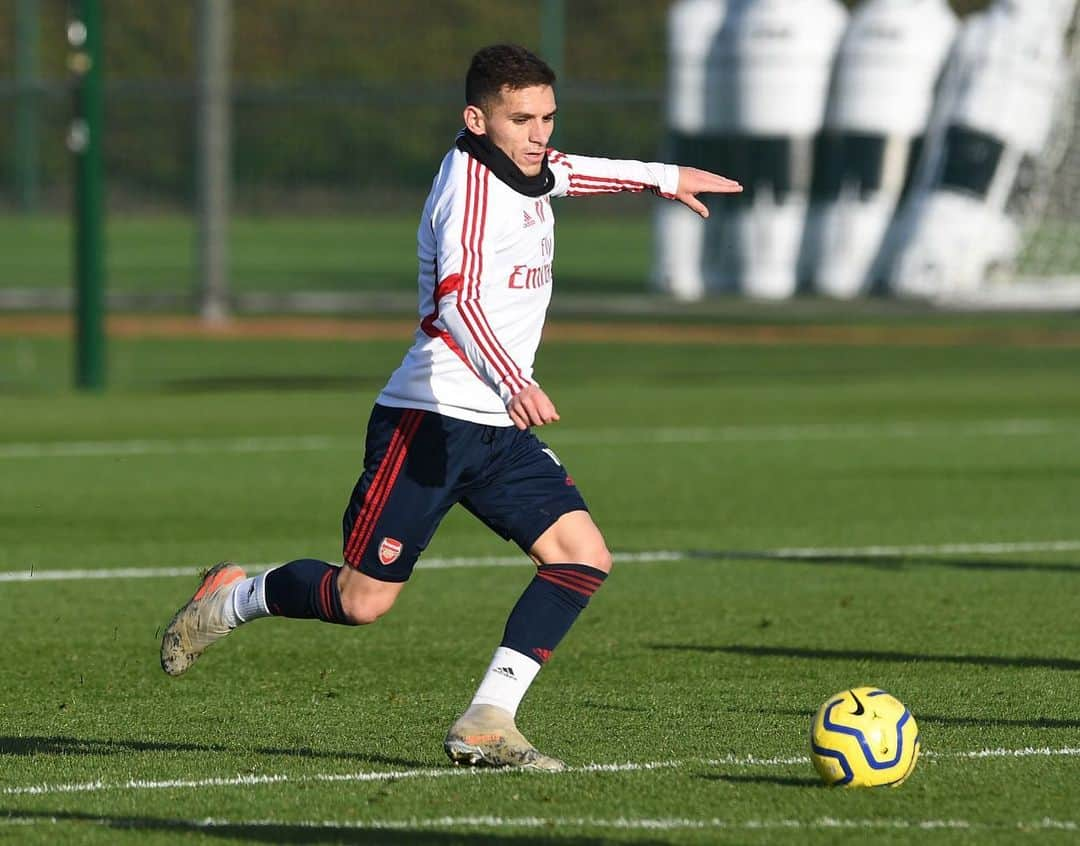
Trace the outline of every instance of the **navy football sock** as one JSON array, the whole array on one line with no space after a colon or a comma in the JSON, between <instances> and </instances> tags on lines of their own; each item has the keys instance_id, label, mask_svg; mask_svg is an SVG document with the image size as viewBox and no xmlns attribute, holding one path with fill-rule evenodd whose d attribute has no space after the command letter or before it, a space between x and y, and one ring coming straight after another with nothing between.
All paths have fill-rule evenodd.
<instances>
[{"instance_id":1,"label":"navy football sock","mask_svg":"<svg viewBox=\"0 0 1080 846\"><path fill-rule=\"evenodd\" d=\"M557 645L569 630L594 593L607 577L607 573L594 567L580 564L553 564L538 566L536 575L517 602L508 619L501 645L527 656L541 664L546 662Z\"/></svg>"},{"instance_id":2,"label":"navy football sock","mask_svg":"<svg viewBox=\"0 0 1080 846\"><path fill-rule=\"evenodd\" d=\"M318 619L331 623L353 625L344 614L337 578L339 568L320 560L310 559L300 559L288 563L267 573L265 580L266 603L272 615L293 618Z\"/></svg>"}]
</instances>

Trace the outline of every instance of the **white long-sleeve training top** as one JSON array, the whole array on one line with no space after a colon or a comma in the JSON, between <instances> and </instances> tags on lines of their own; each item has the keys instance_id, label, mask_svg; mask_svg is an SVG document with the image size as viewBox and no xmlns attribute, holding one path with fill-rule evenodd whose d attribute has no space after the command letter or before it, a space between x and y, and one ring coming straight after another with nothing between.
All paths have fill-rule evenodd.
<instances>
[{"instance_id":1,"label":"white long-sleeve training top","mask_svg":"<svg viewBox=\"0 0 1080 846\"><path fill-rule=\"evenodd\" d=\"M554 187L547 193L534 198L517 192L472 155L455 147L445 156L424 207L418 233L420 323L413 344L376 400L382 405L427 410L458 419L494 426L513 426L505 407L514 394L534 383L533 366L551 296L554 249L554 219L550 199L651 189L668 197L677 192L679 174L677 165L577 156L548 149L548 163L554 176Z\"/></svg>"}]
</instances>

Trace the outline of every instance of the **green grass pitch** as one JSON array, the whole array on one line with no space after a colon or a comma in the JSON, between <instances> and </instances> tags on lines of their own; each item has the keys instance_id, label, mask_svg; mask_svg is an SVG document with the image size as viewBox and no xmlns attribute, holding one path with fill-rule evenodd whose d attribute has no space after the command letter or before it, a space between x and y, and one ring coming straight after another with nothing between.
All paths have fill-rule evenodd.
<instances>
[{"instance_id":1,"label":"green grass pitch","mask_svg":"<svg viewBox=\"0 0 1080 846\"><path fill-rule=\"evenodd\" d=\"M418 212L380 215L285 217L236 216L229 224L230 287L234 293L347 292L412 292L416 282L415 262L401 260L415 255ZM593 295L646 292L651 255L652 229L649 198L628 196L601 207L620 211L619 215L592 212L602 201L560 203L557 267L558 282L562 290ZM129 213L109 216L104 224L109 291L124 294L190 294L196 281L195 228L191 217L157 214L137 215ZM0 214L0 293L7 289L61 290L72 285L72 219L56 215L25 216ZM1036 255L1051 262L1041 269L1044 274L1080 274L1079 258L1065 247L1080 241L1080 226L1047 223L1029 245L1019 265L1022 273L1037 273Z\"/></svg>"},{"instance_id":2,"label":"green grass pitch","mask_svg":"<svg viewBox=\"0 0 1080 846\"><path fill-rule=\"evenodd\" d=\"M526 561L464 513L451 513L394 611L362 630L271 618L241 628L175 681L157 666L161 628L194 588L197 569L225 557L257 566L307 555L340 559L340 514L357 473L369 403L408 342L114 340L110 346L111 391L99 397L68 392L70 345L60 340L0 337L0 843L344 842L406 844L671 843L1068 843L1080 832L1080 347L614 344L548 343L537 369L564 419L542 434L574 473L618 559L615 571L538 679L518 717L527 736L572 766L564 775L467 771L449 767L440 748L445 729L467 702L530 571ZM807 757L809 718L826 696L860 683L882 686L909 705L921 727L924 755L908 783L896 790L844 791L821 787Z\"/></svg>"},{"instance_id":3,"label":"green grass pitch","mask_svg":"<svg viewBox=\"0 0 1080 846\"><path fill-rule=\"evenodd\" d=\"M229 223L230 282L233 292L268 292L323 291L356 292L414 291L416 283L415 259L416 240L419 212L384 216L291 218L238 217ZM194 220L186 217L117 215L106 220L105 247L108 260L108 289L120 293L190 293L196 277ZM640 294L644 289L643 271L650 262L650 225L647 215L613 219L584 216L565 205L560 210L560 221L572 224L559 229L560 284L581 292L621 291ZM0 214L0 289L61 289L72 285L72 224L69 218L52 216L26 217ZM626 198L640 208L642 198Z\"/></svg>"}]
</instances>

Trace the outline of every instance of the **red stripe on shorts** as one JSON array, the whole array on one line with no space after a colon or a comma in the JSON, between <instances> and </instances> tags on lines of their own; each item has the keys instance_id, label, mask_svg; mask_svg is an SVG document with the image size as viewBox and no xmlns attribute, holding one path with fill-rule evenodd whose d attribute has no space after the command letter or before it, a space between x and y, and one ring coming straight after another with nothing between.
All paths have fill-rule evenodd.
<instances>
[{"instance_id":1,"label":"red stripe on shorts","mask_svg":"<svg viewBox=\"0 0 1080 846\"><path fill-rule=\"evenodd\" d=\"M372 536L375 525L385 506L397 477L408 453L408 449L424 416L424 412L409 409L404 411L393 434L388 448L365 495L364 502L357 516L349 539L346 545L344 557L347 564L357 566Z\"/></svg>"}]
</instances>

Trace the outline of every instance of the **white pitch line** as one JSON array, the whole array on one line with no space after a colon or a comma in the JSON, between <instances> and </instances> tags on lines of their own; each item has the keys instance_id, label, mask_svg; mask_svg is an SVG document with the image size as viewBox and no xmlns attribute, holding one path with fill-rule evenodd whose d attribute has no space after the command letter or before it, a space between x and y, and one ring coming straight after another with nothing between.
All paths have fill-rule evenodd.
<instances>
[{"instance_id":1,"label":"white pitch line","mask_svg":"<svg viewBox=\"0 0 1080 846\"><path fill-rule=\"evenodd\" d=\"M742 557L751 558L890 557L920 555L946 555L969 554L994 555L1024 552L1059 552L1080 551L1080 539L990 543L954 543L935 545L840 547L794 547L759 550L724 550L714 553L665 550L613 553L615 563L647 563L685 561L700 561L721 557L736 559ZM0 583L9 583L182 577L189 578L197 574L204 564L182 567L126 567L70 570L36 569L0 571ZM427 570L521 566L531 563L523 555L504 556L452 557L422 559L416 567ZM279 566L282 562L244 562L240 564L251 571L260 571Z\"/></svg>"},{"instance_id":2,"label":"white pitch line","mask_svg":"<svg viewBox=\"0 0 1080 846\"><path fill-rule=\"evenodd\" d=\"M136 567L59 570L40 570L0 571L0 583L13 582L126 579L169 577L183 577L192 578L206 565L192 565L185 567L140 568ZM522 555L507 556L490 556L435 558L420 560L417 568L435 570L446 569L524 566L531 564L530 560ZM615 560L625 563L636 563L679 560L689 557L684 552L654 552L626 553L615 556ZM279 566L285 562L244 562L240 565L251 571L263 571Z\"/></svg>"},{"instance_id":3,"label":"white pitch line","mask_svg":"<svg viewBox=\"0 0 1080 846\"><path fill-rule=\"evenodd\" d=\"M208 439L149 440L143 439L110 441L44 442L13 443L0 445L0 459L28 459L62 457L106 457L169 454L244 453L308 451L326 450L341 444L347 439L324 436L299 436L253 437L214 440ZM356 439L351 438L347 440L355 443Z\"/></svg>"},{"instance_id":4,"label":"white pitch line","mask_svg":"<svg viewBox=\"0 0 1080 846\"><path fill-rule=\"evenodd\" d=\"M141 779L113 782L98 780L86 782L16 786L0 789L0 795L53 795L128 790L164 790L233 787L252 787L290 783L333 782L362 783L426 778L519 776L524 777L556 777L550 773L533 773L512 769L479 769L446 767L408 770L338 773L243 775L188 779L145 780ZM769 758L729 755L721 758L659 761L655 762L595 763L566 769L567 774L598 774L651 771L665 769L681 769L693 766L724 767L771 767L808 766L810 758L806 755ZM966 751L926 752L923 757L934 759L961 758L975 760L1024 757L1080 757L1080 747L1049 747L1020 749L989 749Z\"/></svg>"},{"instance_id":5,"label":"white pitch line","mask_svg":"<svg viewBox=\"0 0 1080 846\"><path fill-rule=\"evenodd\" d=\"M1080 431L1080 425L1072 421L1058 421L1043 419L1009 419L960 423L931 421L878 423L830 423L735 425L719 427L675 427L648 429L552 430L550 438L554 444L584 444L609 445L705 443L731 441L763 442L786 441L848 440L882 438L915 438L931 436L987 436L998 437L1035 436Z\"/></svg>"},{"instance_id":6,"label":"white pitch line","mask_svg":"<svg viewBox=\"0 0 1080 846\"><path fill-rule=\"evenodd\" d=\"M951 543L935 545L911 545L847 547L794 547L763 551L763 555L782 557L813 557L846 556L882 557L893 556L971 554L1009 554L1021 552L1064 552L1080 550L1080 540L985 543Z\"/></svg>"},{"instance_id":7,"label":"white pitch line","mask_svg":"<svg viewBox=\"0 0 1080 846\"><path fill-rule=\"evenodd\" d=\"M1047 818L996 823L958 819L847 818L821 817L810 819L774 818L741 820L676 818L511 817L479 816L412 818L397 820L339 820L241 819L215 818L148 820L143 824L129 818L93 817L19 817L16 811L14 816L0 819L0 825L56 825L70 822L111 825L119 821L126 827L140 829L212 830L216 828L279 828L289 830L412 831L462 828L473 829L589 829L655 831L704 830L750 831L771 830L803 831L814 830L875 830L924 831L947 830L978 831L1013 831L1019 834L1046 831L1079 831L1080 825L1076 821Z\"/></svg>"},{"instance_id":8,"label":"white pitch line","mask_svg":"<svg viewBox=\"0 0 1080 846\"><path fill-rule=\"evenodd\" d=\"M1041 747L1026 747L1019 749L1010 749L1000 748L969 751L960 751L935 755L928 753L932 757L945 757L979 759L985 758L1038 757L1080 756L1080 748L1065 747L1061 748Z\"/></svg>"},{"instance_id":9,"label":"white pitch line","mask_svg":"<svg viewBox=\"0 0 1080 846\"><path fill-rule=\"evenodd\" d=\"M136 579L145 578L176 577L191 577L197 575L199 567L185 567L140 568L132 567L98 569L52 570L0 571L0 582L44 582L78 580Z\"/></svg>"},{"instance_id":10,"label":"white pitch line","mask_svg":"<svg viewBox=\"0 0 1080 846\"><path fill-rule=\"evenodd\" d=\"M580 444L598 445L685 444L733 441L754 442L840 440L883 438L913 438L933 436L964 437L986 436L995 437L1036 436L1080 432L1080 423L1045 419L1009 419L960 423L941 421L836 424L816 423L781 425L736 425L717 427L672 427L629 429L625 428L589 430L553 429L549 438L556 446ZM255 436L215 439L180 438L176 439L140 439L105 441L28 442L0 444L0 459L81 458L175 454L247 453L323 451L350 445L360 450L362 439L355 436L310 435L306 436Z\"/></svg>"}]
</instances>

